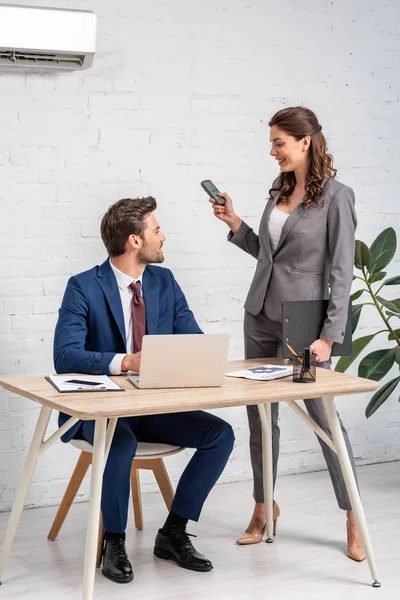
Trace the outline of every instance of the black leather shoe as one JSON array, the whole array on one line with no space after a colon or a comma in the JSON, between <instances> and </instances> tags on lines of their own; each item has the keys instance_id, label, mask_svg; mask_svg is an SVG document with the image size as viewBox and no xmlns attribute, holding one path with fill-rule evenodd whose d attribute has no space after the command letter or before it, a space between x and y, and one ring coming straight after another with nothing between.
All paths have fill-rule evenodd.
<instances>
[{"instance_id":1,"label":"black leather shoe","mask_svg":"<svg viewBox=\"0 0 400 600\"><path fill-rule=\"evenodd\" d=\"M187 569L202 572L206 572L212 570L213 566L211 562L203 555L197 552L193 546L185 530L178 528L174 528L168 535L164 535L160 529L155 539L154 553L157 557L162 558L167 560L172 559L180 566Z\"/></svg>"},{"instance_id":2,"label":"black leather shoe","mask_svg":"<svg viewBox=\"0 0 400 600\"><path fill-rule=\"evenodd\" d=\"M131 564L128 559L125 546L125 536L119 536L115 535L105 538L103 553L102 574L113 581L119 583L127 583L132 581L134 576Z\"/></svg>"}]
</instances>

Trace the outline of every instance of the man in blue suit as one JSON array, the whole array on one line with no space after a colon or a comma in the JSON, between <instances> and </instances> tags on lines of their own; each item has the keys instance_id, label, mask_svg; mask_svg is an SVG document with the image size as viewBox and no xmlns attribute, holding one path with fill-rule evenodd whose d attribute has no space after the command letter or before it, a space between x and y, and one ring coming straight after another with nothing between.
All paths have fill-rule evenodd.
<instances>
[{"instance_id":1,"label":"man in blue suit","mask_svg":"<svg viewBox=\"0 0 400 600\"><path fill-rule=\"evenodd\" d=\"M156 199L149 197L141 199L123 199L112 205L102 219L101 235L110 258L102 264L69 279L63 299L54 338L54 362L57 373L78 373L116 375L130 371L139 371L142 334L202 334L179 285L170 270L148 263L162 263L164 259L162 248L165 239L153 213L156 208ZM115 582L126 583L133 579L133 570L126 554L125 537L130 487L130 468L139 441L167 443L197 449L179 480L169 516L156 536L154 554L161 558L173 560L182 567L197 571L210 571L212 563L194 548L186 532L188 520L198 520L205 499L223 471L233 447L234 437L231 426L217 417L201 410L174 414L122 418L118 420L103 478L101 505L105 529L102 574ZM80 421L61 438L67 443L72 437L84 439L93 445L95 421ZM61 412L59 421L62 425L69 417Z\"/></svg>"}]
</instances>

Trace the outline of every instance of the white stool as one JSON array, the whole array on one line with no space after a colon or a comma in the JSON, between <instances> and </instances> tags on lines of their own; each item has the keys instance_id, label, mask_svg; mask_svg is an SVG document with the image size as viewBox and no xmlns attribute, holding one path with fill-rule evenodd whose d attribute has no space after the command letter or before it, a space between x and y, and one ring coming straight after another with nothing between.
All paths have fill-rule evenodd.
<instances>
[{"instance_id":1,"label":"white stool","mask_svg":"<svg viewBox=\"0 0 400 600\"><path fill-rule=\"evenodd\" d=\"M152 470L168 510L170 510L174 493L164 462L163 458L179 453L184 448L167 444L139 442L136 454L133 460L130 477L131 481L132 499L136 529L143 529L143 515L139 473L140 469ZM60 505L48 535L48 540L55 540L63 524L90 465L92 461L93 446L85 440L73 440L69 443L79 449L81 453L70 480ZM100 517L97 556L97 567L101 561L102 544L104 532L102 517Z\"/></svg>"}]
</instances>

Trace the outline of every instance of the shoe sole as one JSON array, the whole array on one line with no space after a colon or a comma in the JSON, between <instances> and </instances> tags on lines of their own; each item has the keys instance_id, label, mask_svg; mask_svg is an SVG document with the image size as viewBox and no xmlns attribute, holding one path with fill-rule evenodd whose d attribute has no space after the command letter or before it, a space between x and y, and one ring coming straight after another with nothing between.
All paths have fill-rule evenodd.
<instances>
[{"instance_id":1,"label":"shoe sole","mask_svg":"<svg viewBox=\"0 0 400 600\"><path fill-rule=\"evenodd\" d=\"M214 569L212 565L205 567L201 568L201 567L197 568L193 566L189 566L182 563L175 557L170 553L160 549L155 546L153 551L155 556L162 559L167 560L173 560L176 564L185 569L200 572L208 572Z\"/></svg>"},{"instance_id":2,"label":"shoe sole","mask_svg":"<svg viewBox=\"0 0 400 600\"><path fill-rule=\"evenodd\" d=\"M252 541L254 540L247 541L243 540L241 541L237 540L236 543L238 545L253 545L258 544L262 542L262 538L261 538L257 540Z\"/></svg>"},{"instance_id":3,"label":"shoe sole","mask_svg":"<svg viewBox=\"0 0 400 600\"><path fill-rule=\"evenodd\" d=\"M102 575L107 578L113 581L114 582L122 584L129 583L134 579L134 578L133 574L132 577L128 579L126 578L123 580L116 578L107 573L103 570L101 570Z\"/></svg>"},{"instance_id":4,"label":"shoe sole","mask_svg":"<svg viewBox=\"0 0 400 600\"><path fill-rule=\"evenodd\" d=\"M347 555L351 560L352 560L356 562L360 562L359 563L364 561L365 559L366 561L366 556L365 556L362 558L361 559L353 557L349 552Z\"/></svg>"}]
</instances>

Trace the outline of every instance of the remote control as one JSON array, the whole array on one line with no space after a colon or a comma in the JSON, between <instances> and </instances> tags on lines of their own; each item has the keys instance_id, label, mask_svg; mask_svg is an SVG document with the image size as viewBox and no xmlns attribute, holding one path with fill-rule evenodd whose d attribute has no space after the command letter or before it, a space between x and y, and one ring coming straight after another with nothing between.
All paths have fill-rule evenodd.
<instances>
[{"instance_id":1,"label":"remote control","mask_svg":"<svg viewBox=\"0 0 400 600\"><path fill-rule=\"evenodd\" d=\"M218 188L213 184L211 180L205 180L201 182L202 189L203 188L206 192L207 194L215 200L216 204L217 204L221 206L225 205L225 199L217 195L219 192Z\"/></svg>"}]
</instances>

